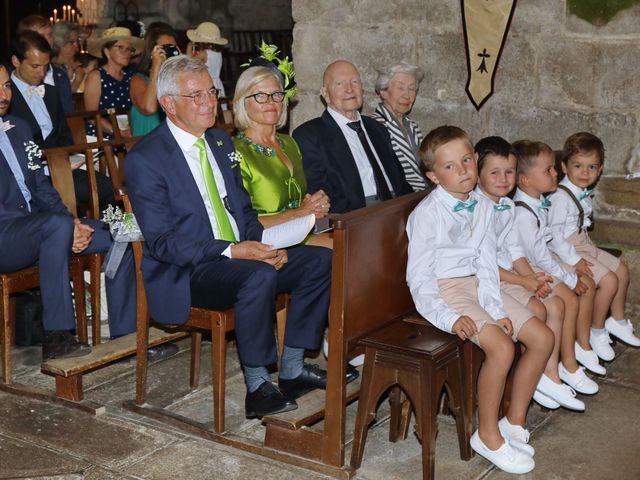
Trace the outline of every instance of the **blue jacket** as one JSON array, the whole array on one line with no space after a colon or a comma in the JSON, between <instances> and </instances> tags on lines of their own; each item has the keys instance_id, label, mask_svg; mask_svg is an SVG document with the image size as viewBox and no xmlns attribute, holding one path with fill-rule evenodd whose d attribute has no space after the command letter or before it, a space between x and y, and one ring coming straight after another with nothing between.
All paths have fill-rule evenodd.
<instances>
[{"instance_id":1,"label":"blue jacket","mask_svg":"<svg viewBox=\"0 0 640 480\"><path fill-rule=\"evenodd\" d=\"M29 162L25 149L25 144L34 139L26 122L20 118L12 115L7 115L1 119L10 122L14 127L6 131L25 178L25 182L31 193L31 213L27 208L26 202L19 188L12 171L0 150L0 225L4 222L9 221L32 214L43 212L62 213L70 215L57 192L53 187L48 176L44 175L44 168L33 168L36 166L40 166L40 161L34 158ZM30 162L32 168L28 168Z\"/></svg>"},{"instance_id":2,"label":"blue jacket","mask_svg":"<svg viewBox=\"0 0 640 480\"><path fill-rule=\"evenodd\" d=\"M150 314L157 322L179 324L186 322L191 304L190 287L191 267L202 262L218 260L231 242L214 238L206 209L182 151L170 131L165 121L141 140L125 158L125 176L127 189L136 217L145 239L145 250L142 267ZM227 208L233 216L239 229L239 241L250 240L260 241L263 229L251 204L250 198L243 186L239 167L231 163L230 156L235 151L231 138L222 131L211 129L204 136L223 175L227 194Z\"/></svg>"}]
</instances>

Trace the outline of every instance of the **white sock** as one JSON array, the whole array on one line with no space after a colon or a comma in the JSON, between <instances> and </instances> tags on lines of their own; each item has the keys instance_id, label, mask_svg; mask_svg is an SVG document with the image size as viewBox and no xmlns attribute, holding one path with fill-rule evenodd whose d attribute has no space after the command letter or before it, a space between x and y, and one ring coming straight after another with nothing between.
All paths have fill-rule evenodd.
<instances>
[{"instance_id":1,"label":"white sock","mask_svg":"<svg viewBox=\"0 0 640 480\"><path fill-rule=\"evenodd\" d=\"M603 328L595 329L597 328L591 328L591 335L595 336L595 337L607 334L608 332Z\"/></svg>"}]
</instances>

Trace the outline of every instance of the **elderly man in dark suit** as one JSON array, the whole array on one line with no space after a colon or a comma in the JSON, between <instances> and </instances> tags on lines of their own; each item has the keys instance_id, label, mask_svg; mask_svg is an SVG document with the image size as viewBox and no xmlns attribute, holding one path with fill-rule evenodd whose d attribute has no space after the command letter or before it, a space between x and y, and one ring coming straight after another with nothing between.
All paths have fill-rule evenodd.
<instances>
[{"instance_id":1,"label":"elderly man in dark suit","mask_svg":"<svg viewBox=\"0 0 640 480\"><path fill-rule=\"evenodd\" d=\"M90 253L107 251L111 244L110 233L98 220L78 219L68 212L44 171L40 162L40 152L25 121L12 115L6 115L12 96L11 83L7 69L0 64L0 252L0 271L12 272L37 263L39 267L45 337L43 344L43 359L84 355L90 352L90 347L77 341L72 333L75 323L68 272L68 261L72 253ZM107 288L110 332L112 336L120 336L135 331L136 317L135 279L132 256L128 251L114 278L107 281Z\"/></svg>"},{"instance_id":2,"label":"elderly man in dark suit","mask_svg":"<svg viewBox=\"0 0 640 480\"><path fill-rule=\"evenodd\" d=\"M326 248L300 245L282 251L261 243L263 228L244 188L233 143L226 133L212 129L217 105L217 93L205 64L191 57L177 56L165 61L158 74L157 97L168 119L139 142L127 156L125 165L127 186L137 219L145 238L145 250L142 267L151 315L158 323L185 323L191 306L218 309L234 307L237 345L247 387L245 406L247 418L296 409L295 398L309 390L326 387L326 372L303 362L304 349L319 349L327 317L330 281L331 251ZM277 362L277 351L274 330L275 298L280 292L291 292L279 379L279 388L274 385L266 367Z\"/></svg>"},{"instance_id":3,"label":"elderly man in dark suit","mask_svg":"<svg viewBox=\"0 0 640 480\"><path fill-rule=\"evenodd\" d=\"M411 188L406 181L402 168L393 150L388 131L377 122L359 112L363 102L363 88L359 72L351 62L340 60L329 65L325 71L320 92L327 106L321 117L308 121L294 130L293 135L300 148L309 191L324 190L331 200L331 213L342 213L411 192Z\"/></svg>"}]
</instances>

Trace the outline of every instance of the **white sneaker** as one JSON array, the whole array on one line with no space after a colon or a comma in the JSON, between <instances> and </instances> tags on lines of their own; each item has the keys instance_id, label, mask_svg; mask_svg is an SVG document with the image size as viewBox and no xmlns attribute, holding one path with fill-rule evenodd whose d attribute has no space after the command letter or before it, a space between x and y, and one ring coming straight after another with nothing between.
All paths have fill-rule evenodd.
<instances>
[{"instance_id":1,"label":"white sneaker","mask_svg":"<svg viewBox=\"0 0 640 480\"><path fill-rule=\"evenodd\" d=\"M609 316L605 323L605 327L608 332L629 345L636 347L640 347L640 338L634 335L634 328L630 320L627 319L625 324L621 324L616 320Z\"/></svg>"},{"instance_id":2,"label":"white sneaker","mask_svg":"<svg viewBox=\"0 0 640 480\"><path fill-rule=\"evenodd\" d=\"M533 394L533 400L543 407L552 410L558 409L560 406L560 404L551 398L545 395L536 389Z\"/></svg>"},{"instance_id":3,"label":"white sneaker","mask_svg":"<svg viewBox=\"0 0 640 480\"><path fill-rule=\"evenodd\" d=\"M532 457L535 455L535 449L528 444L530 435L529 431L519 425L514 425L509 422L505 415L498 423L499 429L503 437L507 439L511 445Z\"/></svg>"},{"instance_id":4,"label":"white sneaker","mask_svg":"<svg viewBox=\"0 0 640 480\"><path fill-rule=\"evenodd\" d=\"M563 383L557 384L544 374L542 375L536 389L548 397L554 400L562 406L569 409L577 411L585 411L585 403L575 397L577 393L571 388Z\"/></svg>"},{"instance_id":5,"label":"white sneaker","mask_svg":"<svg viewBox=\"0 0 640 480\"><path fill-rule=\"evenodd\" d=\"M531 471L535 468L535 463L532 457L517 449L510 445L509 441L505 439L503 445L496 450L491 450L481 441L477 430L470 439L470 445L473 450L480 455L491 462L505 472L515 474L523 474Z\"/></svg>"},{"instance_id":6,"label":"white sneaker","mask_svg":"<svg viewBox=\"0 0 640 480\"><path fill-rule=\"evenodd\" d=\"M575 373L571 373L565 368L561 362L559 362L558 369L560 378L573 389L582 394L592 395L598 392L599 390L598 384L587 376L582 367L578 367Z\"/></svg>"},{"instance_id":7,"label":"white sneaker","mask_svg":"<svg viewBox=\"0 0 640 480\"><path fill-rule=\"evenodd\" d=\"M597 374L604 375L606 374L606 369L599 364L598 356L595 351L591 350L585 350L575 341L575 352L576 360L586 368L592 372Z\"/></svg>"},{"instance_id":8,"label":"white sneaker","mask_svg":"<svg viewBox=\"0 0 640 480\"><path fill-rule=\"evenodd\" d=\"M595 335L591 333L589 342L591 347L598 357L604 361L609 361L613 360L615 356L615 352L611 346L612 341L609 336L609 334L606 330L603 333Z\"/></svg>"}]
</instances>

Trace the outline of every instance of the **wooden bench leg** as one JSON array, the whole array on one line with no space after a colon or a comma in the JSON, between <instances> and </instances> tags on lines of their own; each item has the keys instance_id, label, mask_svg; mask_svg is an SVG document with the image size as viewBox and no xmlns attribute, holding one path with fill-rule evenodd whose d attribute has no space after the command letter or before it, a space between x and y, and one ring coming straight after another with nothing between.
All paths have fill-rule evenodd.
<instances>
[{"instance_id":1,"label":"wooden bench leg","mask_svg":"<svg viewBox=\"0 0 640 480\"><path fill-rule=\"evenodd\" d=\"M216 320L212 328L212 343L211 347L212 361L212 377L213 399L214 429L215 433L222 433L225 429L225 381L226 359L226 328L223 320Z\"/></svg>"},{"instance_id":2,"label":"wooden bench leg","mask_svg":"<svg viewBox=\"0 0 640 480\"><path fill-rule=\"evenodd\" d=\"M460 355L457 360L451 363L447 368L447 373L446 392L451 413L455 416L460 455L461 459L466 461L472 459L472 451L470 445L470 437L469 432L472 430L471 419L466 416L465 401L465 387L463 382L462 365L462 353L460 350Z\"/></svg>"},{"instance_id":3,"label":"wooden bench leg","mask_svg":"<svg viewBox=\"0 0 640 480\"><path fill-rule=\"evenodd\" d=\"M200 375L201 359L201 353L202 333L195 331L191 333L191 349L190 372L190 388L195 389L199 384Z\"/></svg>"},{"instance_id":4,"label":"wooden bench leg","mask_svg":"<svg viewBox=\"0 0 640 480\"><path fill-rule=\"evenodd\" d=\"M2 377L3 383L8 384L12 383L12 355L13 333L12 324L13 326L12 306L10 296L8 290L0 286L2 297L2 322L0 326L0 337L2 361Z\"/></svg>"},{"instance_id":5,"label":"wooden bench leg","mask_svg":"<svg viewBox=\"0 0 640 480\"><path fill-rule=\"evenodd\" d=\"M389 441L393 443L407 438L411 414L411 404L407 399L402 390L399 386L394 386L389 395L390 413Z\"/></svg>"},{"instance_id":6,"label":"wooden bench leg","mask_svg":"<svg viewBox=\"0 0 640 480\"><path fill-rule=\"evenodd\" d=\"M100 289L101 281L101 262L97 259L92 262L90 273L91 284L90 288L91 294L91 304L92 310L91 314L92 328L92 345L98 345L101 340L101 294Z\"/></svg>"},{"instance_id":7,"label":"wooden bench leg","mask_svg":"<svg viewBox=\"0 0 640 480\"><path fill-rule=\"evenodd\" d=\"M442 384L436 380L437 373L432 362L423 361L422 364L419 388L414 392L409 392L409 398L416 401L415 405L420 405L415 409L416 419L416 432L421 442L422 450L422 457L423 479L428 480L435 478L435 452L437 428L437 414L441 388ZM414 390L413 386L408 389Z\"/></svg>"},{"instance_id":8,"label":"wooden bench leg","mask_svg":"<svg viewBox=\"0 0 640 480\"><path fill-rule=\"evenodd\" d=\"M56 385L56 396L66 399L75 401L79 401L83 400L82 379L82 375L78 374L73 376L67 377L57 376L55 377Z\"/></svg>"},{"instance_id":9,"label":"wooden bench leg","mask_svg":"<svg viewBox=\"0 0 640 480\"><path fill-rule=\"evenodd\" d=\"M73 267L79 271L73 271L73 278L72 278L75 309L76 320L77 324L77 334L79 342L88 343L88 333L86 309L85 286L83 273L79 266L77 267Z\"/></svg>"}]
</instances>

